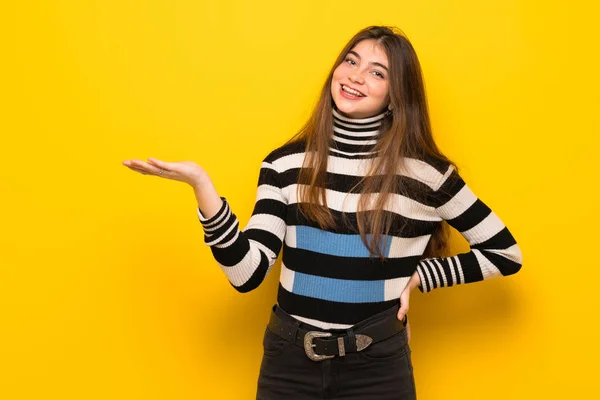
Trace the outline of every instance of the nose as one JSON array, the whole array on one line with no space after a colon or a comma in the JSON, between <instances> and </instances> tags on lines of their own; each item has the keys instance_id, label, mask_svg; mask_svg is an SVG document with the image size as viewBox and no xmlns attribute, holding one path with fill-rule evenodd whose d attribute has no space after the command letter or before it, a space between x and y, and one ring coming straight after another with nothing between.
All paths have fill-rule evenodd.
<instances>
[{"instance_id":1,"label":"nose","mask_svg":"<svg viewBox=\"0 0 600 400\"><path fill-rule=\"evenodd\" d=\"M353 71L355 72L351 73L349 77L350 81L359 84L363 84L364 82L364 78L360 72L358 71Z\"/></svg>"}]
</instances>

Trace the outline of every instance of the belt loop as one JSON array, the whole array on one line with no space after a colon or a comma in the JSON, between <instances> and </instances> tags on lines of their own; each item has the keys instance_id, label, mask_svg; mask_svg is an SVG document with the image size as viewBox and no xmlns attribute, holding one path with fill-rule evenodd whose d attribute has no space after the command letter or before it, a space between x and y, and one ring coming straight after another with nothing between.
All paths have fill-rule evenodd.
<instances>
[{"instance_id":1,"label":"belt loop","mask_svg":"<svg viewBox=\"0 0 600 400\"><path fill-rule=\"evenodd\" d=\"M349 341L346 348L346 352L350 351L351 352L357 352L356 339L354 332L355 331L351 328L346 331Z\"/></svg>"},{"instance_id":2,"label":"belt loop","mask_svg":"<svg viewBox=\"0 0 600 400\"><path fill-rule=\"evenodd\" d=\"M292 343L295 343L297 337L298 331L300 325L300 321L297 320L293 322L293 326L289 333L290 337L289 338Z\"/></svg>"}]
</instances>

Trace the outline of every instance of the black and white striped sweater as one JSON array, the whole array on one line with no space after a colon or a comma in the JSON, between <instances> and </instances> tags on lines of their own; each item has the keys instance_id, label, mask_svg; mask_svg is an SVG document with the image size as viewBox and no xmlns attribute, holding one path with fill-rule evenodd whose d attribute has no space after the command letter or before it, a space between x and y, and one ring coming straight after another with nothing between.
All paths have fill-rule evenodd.
<instances>
[{"instance_id":1,"label":"black and white striped sweater","mask_svg":"<svg viewBox=\"0 0 600 400\"><path fill-rule=\"evenodd\" d=\"M394 213L394 223L388 236L384 236L385 263L376 257L371 258L359 235L356 220L358 194L348 192L366 172L376 154L372 150L384 114L364 119L348 119L334 111L334 140L329 154L327 170L327 204L337 221L341 221L343 211L351 224L326 231L302 216L298 210L296 192L299 171L305 155L304 143L284 145L272 152L262 161L254 210L246 227L240 231L238 220L224 197L222 207L215 216L205 219L198 208L198 215L205 233L204 239L232 285L241 292L251 291L261 283L283 248L278 300L279 306L299 320L326 329L343 329L394 305L416 268L421 280L420 290L425 293L437 288L479 281L496 276L513 274L520 269L522 261L520 248L504 224L468 187L452 166L439 167L418 159L406 159L404 167L398 169L398 177L427 190L426 201L395 194L385 212ZM422 255L436 227L444 219L463 235L470 245L470 252L450 257L423 259Z\"/></svg>"}]
</instances>

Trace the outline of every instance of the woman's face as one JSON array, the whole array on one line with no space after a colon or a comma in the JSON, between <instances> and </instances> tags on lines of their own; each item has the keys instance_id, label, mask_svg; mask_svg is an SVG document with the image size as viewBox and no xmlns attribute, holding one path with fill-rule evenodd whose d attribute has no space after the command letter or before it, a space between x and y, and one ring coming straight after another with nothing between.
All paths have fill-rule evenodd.
<instances>
[{"instance_id":1,"label":"woman's face","mask_svg":"<svg viewBox=\"0 0 600 400\"><path fill-rule=\"evenodd\" d=\"M382 112L389 104L389 70L388 58L383 47L378 44L375 39L365 39L353 47L347 54L345 59L334 71L331 84L331 93L338 110L347 117L354 118L366 118Z\"/></svg>"}]
</instances>

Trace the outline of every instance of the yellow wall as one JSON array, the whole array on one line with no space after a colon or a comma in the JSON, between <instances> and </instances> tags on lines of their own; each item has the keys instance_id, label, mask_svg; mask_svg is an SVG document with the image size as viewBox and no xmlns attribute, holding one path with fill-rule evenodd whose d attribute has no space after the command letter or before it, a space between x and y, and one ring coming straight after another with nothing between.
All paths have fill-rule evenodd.
<instances>
[{"instance_id":1,"label":"yellow wall","mask_svg":"<svg viewBox=\"0 0 600 400\"><path fill-rule=\"evenodd\" d=\"M592 398L599 386L596 374L599 265L597 254L599 114L598 5L590 1L512 1L283 1L257 2L243 1L28 1L4 2L0 14L1 62L0 147L0 399L252 399L261 355L261 337L276 290L278 267L258 290L246 295L237 294L229 285L203 243L192 191L183 184L135 174L120 164L123 159L153 157L169 160L194 160L208 169L221 195L227 197L244 224L253 206L258 169L263 156L294 133L308 115L325 75L342 45L360 28L374 23L400 26L414 43L423 65L437 139L445 152L458 162L473 190L501 216L522 246L525 264L520 274L508 278L412 296L413 360L420 399ZM466 249L458 236L455 251Z\"/></svg>"}]
</instances>

